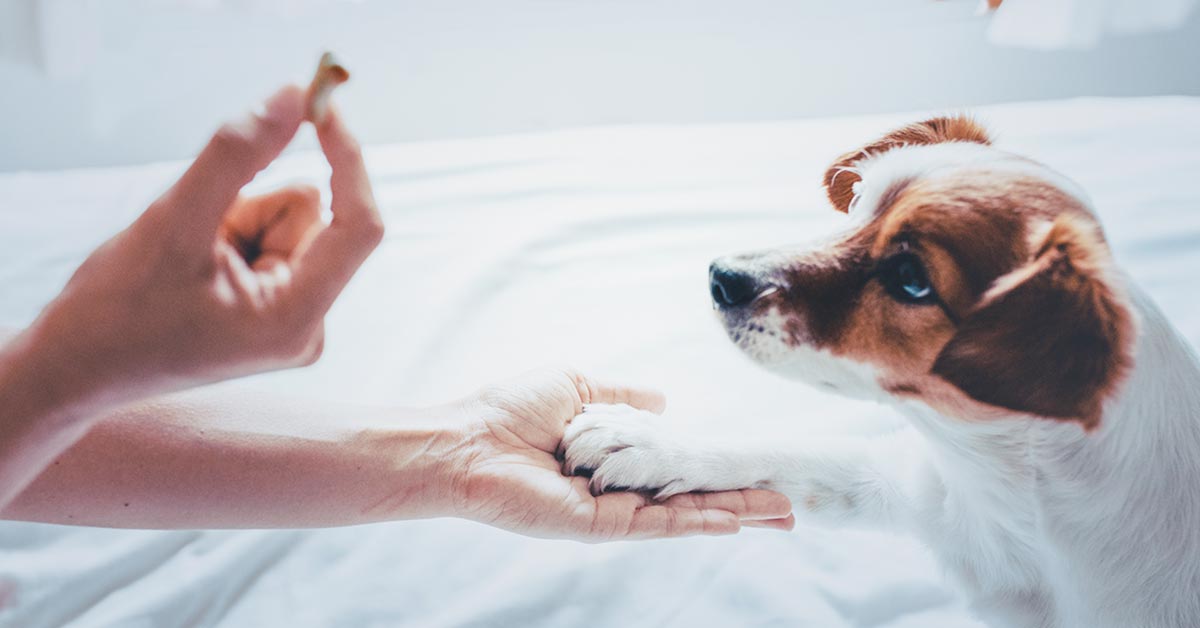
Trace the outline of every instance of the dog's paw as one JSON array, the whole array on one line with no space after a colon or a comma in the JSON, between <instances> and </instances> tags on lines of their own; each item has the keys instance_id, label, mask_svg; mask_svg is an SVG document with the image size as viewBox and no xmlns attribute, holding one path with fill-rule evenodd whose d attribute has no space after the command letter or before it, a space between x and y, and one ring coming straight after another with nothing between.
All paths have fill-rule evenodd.
<instances>
[{"instance_id":1,"label":"dog's paw","mask_svg":"<svg viewBox=\"0 0 1200 628\"><path fill-rule=\"evenodd\" d=\"M627 489L654 492L657 500L677 494L705 489L703 473L696 469L695 458L680 441L673 438L665 428L662 419L655 414L621 405L588 405L567 427L560 450L564 473L568 475L591 475L590 486L594 494L617 489Z\"/></svg>"}]
</instances>

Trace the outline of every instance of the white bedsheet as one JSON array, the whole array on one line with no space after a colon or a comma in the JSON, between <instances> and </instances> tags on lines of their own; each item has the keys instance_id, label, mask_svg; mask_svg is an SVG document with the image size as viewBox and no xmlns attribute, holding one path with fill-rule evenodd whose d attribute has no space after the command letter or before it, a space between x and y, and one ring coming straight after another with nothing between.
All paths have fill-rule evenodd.
<instances>
[{"instance_id":1,"label":"white bedsheet","mask_svg":"<svg viewBox=\"0 0 1200 628\"><path fill-rule=\"evenodd\" d=\"M706 264L717 255L816 237L835 229L843 219L828 208L817 182L830 158L913 115L739 125L592 129L528 136L374 148L367 156L389 231L386 240L330 315L326 356L314 369L258 377L243 384L286 393L412 405L447 399L529 367L557 361L662 387L668 392L672 416L702 429L735 429L760 433L879 429L894 421L883 408L842 401L769 376L738 355L710 316ZM157 626L668 626L977 627L923 550L906 539L875 533L799 528L791 534L751 529L738 536L590 546L564 541L531 540L460 520L431 520L318 531L126 531L0 522L0 626ZM1094 196L1120 261L1194 343L1200 339L1196 275L1200 261L1200 99L1160 98L1019 104L982 109L1004 147L1033 156L1075 177ZM55 293L85 253L128 221L182 169L181 163L127 169L0 175L0 323L23 324ZM287 156L255 182L264 186L295 179L324 180L325 170L316 154Z\"/></svg>"}]
</instances>

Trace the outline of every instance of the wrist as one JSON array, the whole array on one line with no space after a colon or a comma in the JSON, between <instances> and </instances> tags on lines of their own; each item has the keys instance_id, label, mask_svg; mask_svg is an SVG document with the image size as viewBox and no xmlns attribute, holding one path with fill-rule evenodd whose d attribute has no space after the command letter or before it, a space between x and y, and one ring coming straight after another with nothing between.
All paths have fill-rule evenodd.
<instances>
[{"instance_id":1,"label":"wrist","mask_svg":"<svg viewBox=\"0 0 1200 628\"><path fill-rule=\"evenodd\" d=\"M99 411L96 394L85 385L87 379L79 362L71 359L39 321L9 340L0 350L0 411L14 421L34 421L62 426L84 422Z\"/></svg>"},{"instance_id":2,"label":"wrist","mask_svg":"<svg viewBox=\"0 0 1200 628\"><path fill-rule=\"evenodd\" d=\"M90 426L86 415L60 397L61 389L40 366L37 345L30 334L22 333L0 346L0 512L59 454L80 438Z\"/></svg>"},{"instance_id":3,"label":"wrist","mask_svg":"<svg viewBox=\"0 0 1200 628\"><path fill-rule=\"evenodd\" d=\"M365 503L360 508L365 521L458 516L462 513L462 493L464 463L470 456L470 426L456 406L437 406L418 410L402 410L398 419L395 411L389 411L383 419L387 425L376 422L370 427L357 430L346 443L351 450L362 453L380 473L377 488L369 492Z\"/></svg>"},{"instance_id":4,"label":"wrist","mask_svg":"<svg viewBox=\"0 0 1200 628\"><path fill-rule=\"evenodd\" d=\"M443 494L449 498L447 515L493 525L500 513L496 510L497 498L510 494L511 484L503 486L505 480L511 479L511 469L526 461L523 455L503 443L521 438L514 434L505 419L507 415L474 394L447 407L450 427L449 442L453 444L442 458L439 473Z\"/></svg>"}]
</instances>

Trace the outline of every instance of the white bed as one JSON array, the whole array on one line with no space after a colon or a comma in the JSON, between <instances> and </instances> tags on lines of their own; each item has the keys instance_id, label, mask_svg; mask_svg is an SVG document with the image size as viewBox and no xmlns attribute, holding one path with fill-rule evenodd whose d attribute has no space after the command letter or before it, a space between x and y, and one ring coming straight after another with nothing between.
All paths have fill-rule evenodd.
<instances>
[{"instance_id":1,"label":"white bed","mask_svg":"<svg viewBox=\"0 0 1200 628\"><path fill-rule=\"evenodd\" d=\"M708 430L734 429L802 438L815 430L883 430L894 421L884 408L848 403L766 375L738 354L712 319L706 285L706 265L716 255L821 236L843 220L826 205L818 181L829 158L912 116L894 116L715 126L605 128L513 137L372 148L366 155L390 232L330 316L326 356L312 369L264 376L239 384L292 394L409 405L443 400L530 367L558 361L661 387L669 394L670 416ZM590 546L572 542L532 540L458 520L432 520L317 531L127 531L0 523L0 625L7 626L422 626L775 626L931 628L976 626L923 550L908 540L875 533L799 528L790 534L750 529L739 536ZM983 108L977 113L994 128L1001 146L1033 156L1068 173L1092 193L1122 264L1195 344L1200 338L1200 186L1200 98L1068 101ZM24 325L55 292L87 251L127 222L183 168L179 163L125 169L1 175L0 185L0 324ZM324 180L326 170L316 155L302 152L285 158L254 183L265 186L296 179Z\"/></svg>"}]
</instances>

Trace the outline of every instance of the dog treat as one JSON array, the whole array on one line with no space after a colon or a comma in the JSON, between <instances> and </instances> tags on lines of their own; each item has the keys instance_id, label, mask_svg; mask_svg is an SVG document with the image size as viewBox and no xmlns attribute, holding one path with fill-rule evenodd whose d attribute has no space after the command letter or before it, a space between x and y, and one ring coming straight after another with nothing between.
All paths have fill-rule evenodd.
<instances>
[{"instance_id":1,"label":"dog treat","mask_svg":"<svg viewBox=\"0 0 1200 628\"><path fill-rule=\"evenodd\" d=\"M315 124L320 124L323 120L329 106L330 95L335 88L349 79L349 72L341 66L330 52L325 52L321 57L316 71L307 92L307 103L306 118Z\"/></svg>"}]
</instances>

